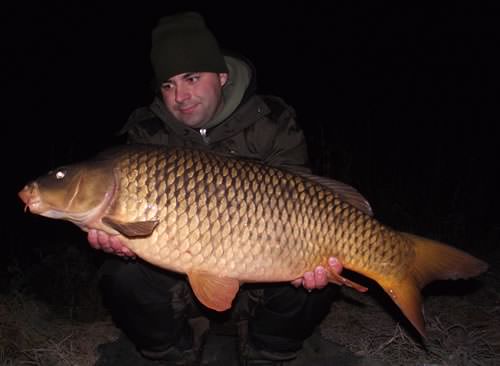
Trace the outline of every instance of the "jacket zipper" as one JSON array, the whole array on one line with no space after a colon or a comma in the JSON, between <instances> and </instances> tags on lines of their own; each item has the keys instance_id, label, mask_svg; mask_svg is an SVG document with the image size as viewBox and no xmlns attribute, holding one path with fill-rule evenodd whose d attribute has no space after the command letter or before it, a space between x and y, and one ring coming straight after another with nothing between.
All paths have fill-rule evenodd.
<instances>
[{"instance_id":1,"label":"jacket zipper","mask_svg":"<svg viewBox=\"0 0 500 366\"><path fill-rule=\"evenodd\" d=\"M209 137L207 135L207 130L205 129L199 129L199 132L204 142L207 144L209 143Z\"/></svg>"}]
</instances>

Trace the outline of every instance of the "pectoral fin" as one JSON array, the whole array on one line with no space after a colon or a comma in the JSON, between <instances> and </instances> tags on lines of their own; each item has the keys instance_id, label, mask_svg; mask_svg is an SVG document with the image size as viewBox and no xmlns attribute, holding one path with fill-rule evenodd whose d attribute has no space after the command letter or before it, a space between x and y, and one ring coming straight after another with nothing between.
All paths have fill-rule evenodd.
<instances>
[{"instance_id":1,"label":"pectoral fin","mask_svg":"<svg viewBox=\"0 0 500 366\"><path fill-rule=\"evenodd\" d=\"M238 280L230 278L214 276L205 272L189 272L188 275L189 282L192 288L194 293L200 302L209 308L218 311L224 311L231 308L232 302L239 290L240 284Z\"/></svg>"},{"instance_id":2,"label":"pectoral fin","mask_svg":"<svg viewBox=\"0 0 500 366\"><path fill-rule=\"evenodd\" d=\"M156 226L158 225L159 221L155 220L148 221L128 222L123 222L113 219L109 217L104 217L102 220L103 222L119 232L123 235L127 237L145 237L151 235Z\"/></svg>"}]
</instances>

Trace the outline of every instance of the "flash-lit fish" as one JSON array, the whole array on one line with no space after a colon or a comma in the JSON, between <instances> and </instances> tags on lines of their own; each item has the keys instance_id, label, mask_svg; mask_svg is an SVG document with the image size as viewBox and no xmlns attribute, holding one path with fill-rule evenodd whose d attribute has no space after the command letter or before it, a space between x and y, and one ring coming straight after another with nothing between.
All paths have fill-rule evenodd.
<instances>
[{"instance_id":1,"label":"flash-lit fish","mask_svg":"<svg viewBox=\"0 0 500 366\"><path fill-rule=\"evenodd\" d=\"M289 282L320 265L328 268L327 261L330 256L337 256L345 267L377 281L421 334L425 335L420 290L432 280L467 278L478 275L487 269L487 264L458 249L421 237L396 231L380 223L372 217L370 206L354 189L335 181L300 175L246 160L230 158L203 151L146 146L125 145L105 152L92 160L59 168L26 185L18 194L32 213L72 222L84 230L99 229L113 235L120 235L124 244L138 256L151 263L168 270L185 273L197 298L208 307L220 311L230 308L241 284L251 282ZM362 292L366 288L329 271L329 280L342 282Z\"/></svg>"}]
</instances>

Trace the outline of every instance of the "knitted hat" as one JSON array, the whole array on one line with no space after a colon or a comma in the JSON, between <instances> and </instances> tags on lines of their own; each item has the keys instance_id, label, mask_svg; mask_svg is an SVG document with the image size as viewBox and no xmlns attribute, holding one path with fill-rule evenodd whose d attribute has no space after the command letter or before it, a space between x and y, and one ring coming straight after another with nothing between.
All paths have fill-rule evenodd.
<instances>
[{"instance_id":1,"label":"knitted hat","mask_svg":"<svg viewBox=\"0 0 500 366\"><path fill-rule=\"evenodd\" d=\"M227 73L228 70L216 39L211 32L206 26L204 20L200 14L193 12L188 12L170 16L162 17L152 32L152 39L151 60L157 84L160 84L175 75L188 72L204 72Z\"/></svg>"}]
</instances>

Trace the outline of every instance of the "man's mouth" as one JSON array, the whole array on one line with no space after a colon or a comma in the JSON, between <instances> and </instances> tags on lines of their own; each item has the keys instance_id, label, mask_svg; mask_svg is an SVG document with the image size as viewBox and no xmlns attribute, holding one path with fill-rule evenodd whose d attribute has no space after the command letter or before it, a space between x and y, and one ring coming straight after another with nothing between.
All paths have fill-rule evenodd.
<instances>
[{"instance_id":1,"label":"man's mouth","mask_svg":"<svg viewBox=\"0 0 500 366\"><path fill-rule=\"evenodd\" d=\"M183 106L178 108L178 111L181 113L185 114L189 114L193 112L196 109L197 105L198 104L193 104L195 105Z\"/></svg>"}]
</instances>

